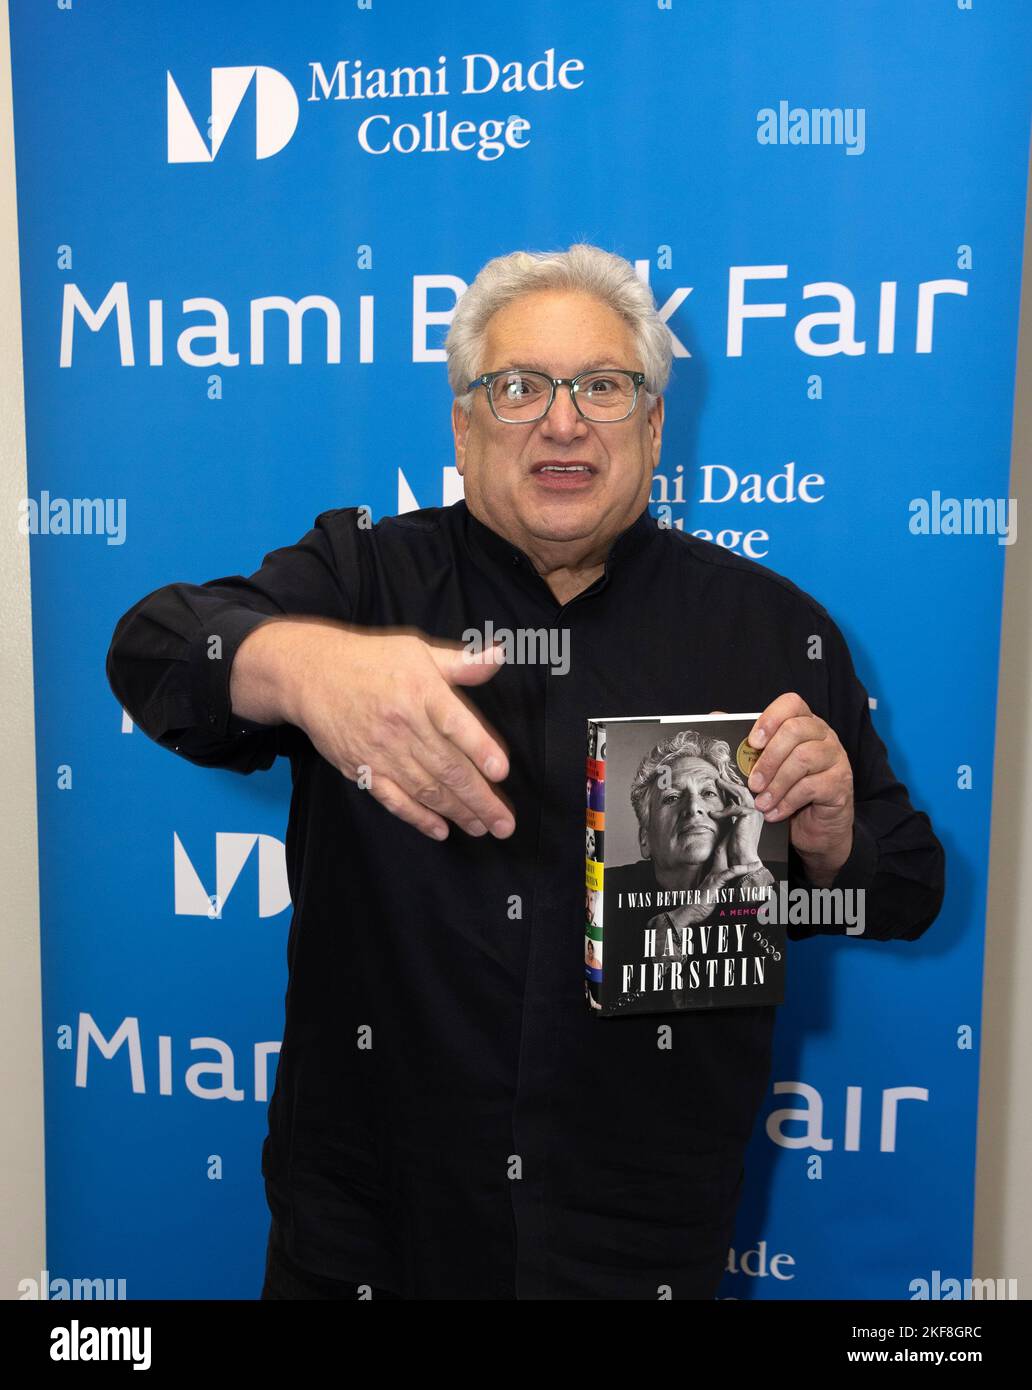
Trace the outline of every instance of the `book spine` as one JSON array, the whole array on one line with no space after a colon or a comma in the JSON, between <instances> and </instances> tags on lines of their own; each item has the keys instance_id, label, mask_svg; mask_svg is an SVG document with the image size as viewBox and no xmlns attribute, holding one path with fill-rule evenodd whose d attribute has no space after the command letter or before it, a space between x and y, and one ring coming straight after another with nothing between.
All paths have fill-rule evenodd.
<instances>
[{"instance_id":1,"label":"book spine","mask_svg":"<svg viewBox=\"0 0 1032 1390\"><path fill-rule=\"evenodd\" d=\"M604 956L603 918L604 888L605 766L605 725L589 720L586 795L585 862L586 867L585 986L588 1006L599 1011L603 1006Z\"/></svg>"}]
</instances>

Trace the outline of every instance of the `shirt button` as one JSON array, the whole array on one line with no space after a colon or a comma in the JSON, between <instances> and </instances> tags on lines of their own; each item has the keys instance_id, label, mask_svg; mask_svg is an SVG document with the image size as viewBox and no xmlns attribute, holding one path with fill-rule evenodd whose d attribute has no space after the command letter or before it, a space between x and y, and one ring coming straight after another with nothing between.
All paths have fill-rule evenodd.
<instances>
[{"instance_id":1,"label":"shirt button","mask_svg":"<svg viewBox=\"0 0 1032 1390\"><path fill-rule=\"evenodd\" d=\"M212 713L208 715L208 721L210 725L216 725L218 721L216 714Z\"/></svg>"}]
</instances>

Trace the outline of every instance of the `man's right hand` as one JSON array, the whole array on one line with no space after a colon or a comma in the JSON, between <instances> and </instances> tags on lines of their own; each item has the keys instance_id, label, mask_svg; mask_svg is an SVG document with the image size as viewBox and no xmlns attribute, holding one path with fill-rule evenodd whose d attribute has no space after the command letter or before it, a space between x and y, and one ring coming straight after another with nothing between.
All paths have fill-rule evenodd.
<instances>
[{"instance_id":1,"label":"man's right hand","mask_svg":"<svg viewBox=\"0 0 1032 1390\"><path fill-rule=\"evenodd\" d=\"M319 753L350 780L360 781L387 810L432 838L446 839L450 820L474 836L490 833L505 839L516 827L511 809L493 785L509 773L507 752L477 711L454 687L484 683L496 673L504 657L497 647L472 656L461 644L433 641L411 632L360 631L318 619L277 618L252 631L238 647L229 678L233 714L260 722L291 722L303 730Z\"/></svg>"}]
</instances>

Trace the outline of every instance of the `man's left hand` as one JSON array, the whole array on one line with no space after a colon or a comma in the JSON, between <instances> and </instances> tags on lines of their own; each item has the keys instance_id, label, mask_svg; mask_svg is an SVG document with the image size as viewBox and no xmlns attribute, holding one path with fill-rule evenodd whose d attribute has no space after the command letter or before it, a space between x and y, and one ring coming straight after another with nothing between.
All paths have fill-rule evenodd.
<instances>
[{"instance_id":1,"label":"man's left hand","mask_svg":"<svg viewBox=\"0 0 1032 1390\"><path fill-rule=\"evenodd\" d=\"M853 778L848 758L834 730L811 710L799 694L785 693L770 704L758 718L747 741L762 752L747 782L766 821L777 822L790 817L790 841L804 862L808 879L817 886L829 886L852 850L854 817Z\"/></svg>"}]
</instances>

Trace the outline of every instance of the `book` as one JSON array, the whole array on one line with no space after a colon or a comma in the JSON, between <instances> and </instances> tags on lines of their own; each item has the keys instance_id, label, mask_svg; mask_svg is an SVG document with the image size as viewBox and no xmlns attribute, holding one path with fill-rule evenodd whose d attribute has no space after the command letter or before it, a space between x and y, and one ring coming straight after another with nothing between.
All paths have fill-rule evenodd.
<instances>
[{"instance_id":1,"label":"book","mask_svg":"<svg viewBox=\"0 0 1032 1390\"><path fill-rule=\"evenodd\" d=\"M746 782L759 753L745 742L759 714L697 715L594 718L587 721L585 989L588 1006L598 1017L777 1004L784 1002L787 929L764 904L777 897L778 885L788 877L789 823L764 821Z\"/></svg>"}]
</instances>

